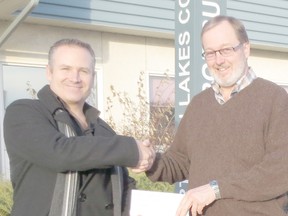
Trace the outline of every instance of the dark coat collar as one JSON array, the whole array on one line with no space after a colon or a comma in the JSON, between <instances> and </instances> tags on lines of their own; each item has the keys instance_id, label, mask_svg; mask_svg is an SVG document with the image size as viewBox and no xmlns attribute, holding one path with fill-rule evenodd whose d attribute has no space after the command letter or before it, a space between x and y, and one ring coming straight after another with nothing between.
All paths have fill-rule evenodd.
<instances>
[{"instance_id":1,"label":"dark coat collar","mask_svg":"<svg viewBox=\"0 0 288 216\"><path fill-rule=\"evenodd\" d=\"M38 97L40 102L44 104L44 105L54 117L56 121L57 120L71 124L71 117L68 112L61 100L51 89L49 85L47 85L40 89L37 95ZM94 123L98 121L97 120L101 112L87 103L85 103L83 109L84 113L86 117L89 121L90 123ZM61 110L65 112L58 112L56 111Z\"/></svg>"}]
</instances>

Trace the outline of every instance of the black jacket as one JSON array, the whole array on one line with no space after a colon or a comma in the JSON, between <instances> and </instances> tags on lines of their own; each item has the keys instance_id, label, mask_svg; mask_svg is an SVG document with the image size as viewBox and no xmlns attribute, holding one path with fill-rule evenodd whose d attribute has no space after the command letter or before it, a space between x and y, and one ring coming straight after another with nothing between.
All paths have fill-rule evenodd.
<instances>
[{"instance_id":1,"label":"black jacket","mask_svg":"<svg viewBox=\"0 0 288 216\"><path fill-rule=\"evenodd\" d=\"M4 119L4 137L10 161L11 175L11 179L14 190L14 204L11 216L48 216L57 173L71 170L80 172L80 187L81 193L78 200L79 204L79 216L113 216L112 188L110 176L113 167L116 165L124 167L133 167L137 165L139 157L138 149L134 138L117 135L99 116L99 112L94 108L85 103L84 112L90 126L90 130L83 131L77 122L66 110L58 98L54 95L49 86L46 86L39 91L38 96L39 100L22 99L16 101L9 105L6 111ZM124 189L123 206L126 206L124 210L128 213L130 186L133 181L128 175L127 169L124 169ZM55 118L71 126L76 132L78 136L68 138L57 130ZM55 117L55 112L59 109L65 110Z\"/></svg>"}]
</instances>

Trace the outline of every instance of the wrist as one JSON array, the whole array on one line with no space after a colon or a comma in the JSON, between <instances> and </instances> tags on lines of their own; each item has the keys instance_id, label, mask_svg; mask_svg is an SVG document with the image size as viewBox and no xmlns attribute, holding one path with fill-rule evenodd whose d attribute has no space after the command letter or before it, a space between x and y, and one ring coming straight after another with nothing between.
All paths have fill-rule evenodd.
<instances>
[{"instance_id":1,"label":"wrist","mask_svg":"<svg viewBox=\"0 0 288 216\"><path fill-rule=\"evenodd\" d=\"M213 180L209 182L209 184L213 190L214 191L216 200L219 199L221 199L220 188L219 190L218 182L215 180Z\"/></svg>"}]
</instances>

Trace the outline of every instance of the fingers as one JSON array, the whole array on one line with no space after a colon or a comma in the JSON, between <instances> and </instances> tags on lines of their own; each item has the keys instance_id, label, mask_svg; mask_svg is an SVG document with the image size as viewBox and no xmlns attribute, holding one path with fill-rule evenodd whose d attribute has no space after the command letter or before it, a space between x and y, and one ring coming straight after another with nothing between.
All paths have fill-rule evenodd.
<instances>
[{"instance_id":1,"label":"fingers","mask_svg":"<svg viewBox=\"0 0 288 216\"><path fill-rule=\"evenodd\" d=\"M192 216L202 215L203 213L203 208L206 207L200 204L194 203L196 204L192 204L191 211Z\"/></svg>"},{"instance_id":2,"label":"fingers","mask_svg":"<svg viewBox=\"0 0 288 216\"><path fill-rule=\"evenodd\" d=\"M144 140L142 143L144 146L149 147L151 146L150 141L148 140Z\"/></svg>"},{"instance_id":3,"label":"fingers","mask_svg":"<svg viewBox=\"0 0 288 216\"><path fill-rule=\"evenodd\" d=\"M178 208L176 215L179 216L186 216L189 211L190 211L192 216L196 216L201 215L203 214L203 210L205 206L206 205L199 204L199 201L192 201L192 202L186 197L185 199L184 197L180 204L181 207Z\"/></svg>"},{"instance_id":4,"label":"fingers","mask_svg":"<svg viewBox=\"0 0 288 216\"><path fill-rule=\"evenodd\" d=\"M150 144L149 140L148 140L141 141L137 141L138 148L139 152L139 161L137 166L131 169L132 171L136 173L143 172L149 170L152 166L155 159L156 154L154 149L152 145Z\"/></svg>"},{"instance_id":5,"label":"fingers","mask_svg":"<svg viewBox=\"0 0 288 216\"><path fill-rule=\"evenodd\" d=\"M191 212L192 216L197 216L197 209L198 207L196 203L194 204L192 204Z\"/></svg>"},{"instance_id":6,"label":"fingers","mask_svg":"<svg viewBox=\"0 0 288 216\"><path fill-rule=\"evenodd\" d=\"M199 204L197 208L197 212L200 216L201 215L203 214L203 210L206 205Z\"/></svg>"},{"instance_id":7,"label":"fingers","mask_svg":"<svg viewBox=\"0 0 288 216\"><path fill-rule=\"evenodd\" d=\"M192 206L190 201L189 200L188 196L185 195L181 201L177 210L177 211L176 215L179 216L186 216L189 211L191 207Z\"/></svg>"},{"instance_id":8,"label":"fingers","mask_svg":"<svg viewBox=\"0 0 288 216\"><path fill-rule=\"evenodd\" d=\"M203 214L203 209L208 205L215 201L215 194L213 190L209 184L207 184L202 186L188 190L179 205L176 216L186 216L187 212L191 211L192 216L195 216Z\"/></svg>"},{"instance_id":9,"label":"fingers","mask_svg":"<svg viewBox=\"0 0 288 216\"><path fill-rule=\"evenodd\" d=\"M143 160L145 161L141 161L140 165L139 163L137 167L131 168L131 171L135 173L140 173L146 170L148 170L149 166L149 164L148 160Z\"/></svg>"},{"instance_id":10,"label":"fingers","mask_svg":"<svg viewBox=\"0 0 288 216\"><path fill-rule=\"evenodd\" d=\"M138 174L146 171L144 170L146 169L136 168L131 168L131 171L134 173Z\"/></svg>"}]
</instances>

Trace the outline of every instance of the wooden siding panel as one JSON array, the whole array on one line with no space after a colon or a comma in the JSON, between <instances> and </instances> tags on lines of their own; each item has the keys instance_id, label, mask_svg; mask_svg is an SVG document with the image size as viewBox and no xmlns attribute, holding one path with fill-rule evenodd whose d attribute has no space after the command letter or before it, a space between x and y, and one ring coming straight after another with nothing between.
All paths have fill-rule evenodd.
<instances>
[{"instance_id":1,"label":"wooden siding panel","mask_svg":"<svg viewBox=\"0 0 288 216\"><path fill-rule=\"evenodd\" d=\"M123 3L123 1L116 0L112 1L102 0L78 1L80 0L60 1L44 0L40 2L39 7L43 7L50 11L49 5L64 9L67 8L62 14L66 13L72 8L78 9L82 9L86 10L87 14L91 14L94 12L101 11L113 13L118 14L123 14L141 16L156 17L160 17L164 19L169 19L174 18L174 4L170 0L170 4L165 4L161 3L162 8L157 0L158 4L151 2L149 6L145 0L144 4L140 4L138 0L137 4L135 3L131 4L135 1L129 1L130 3ZM171 12L173 13L167 13L167 10Z\"/></svg>"},{"instance_id":2,"label":"wooden siding panel","mask_svg":"<svg viewBox=\"0 0 288 216\"><path fill-rule=\"evenodd\" d=\"M268 15L275 17L283 17L288 18L288 12L287 14L288 6L288 1L286 0L272 0L274 1L268 0L270 1L264 0L252 0L254 1L248 0L227 0L227 8L232 11L236 11L251 12L259 14L263 14Z\"/></svg>"},{"instance_id":3,"label":"wooden siding panel","mask_svg":"<svg viewBox=\"0 0 288 216\"><path fill-rule=\"evenodd\" d=\"M288 49L288 0L252 0L227 0L227 14L238 18L243 21L244 25L245 25L250 39L252 43L256 44L281 47Z\"/></svg>"},{"instance_id":4,"label":"wooden siding panel","mask_svg":"<svg viewBox=\"0 0 288 216\"><path fill-rule=\"evenodd\" d=\"M82 22L87 24L98 25L102 23L103 25L108 24L117 25L121 26L122 25L128 25L136 28L138 27L150 29L154 28L159 29L167 30L167 29L171 30L171 21L162 19L155 17L150 16L145 17L145 22L139 23L139 19L131 19L131 15L123 13L118 13L116 17L114 12L106 11L101 11L99 10L96 12L88 14L85 9L77 8L70 7L70 8L65 7L65 8L53 5L47 5L38 8L37 11L33 12L33 16L37 16L39 17L52 19L72 21L78 22ZM70 12L65 14L65 10ZM50 11L47 14L47 8Z\"/></svg>"},{"instance_id":5,"label":"wooden siding panel","mask_svg":"<svg viewBox=\"0 0 288 216\"><path fill-rule=\"evenodd\" d=\"M263 5L261 6L266 6L274 8L284 9L288 9L288 1L286 0L227 0L228 5L229 4L233 2L236 2L242 5L245 3L250 3L256 6L257 7Z\"/></svg>"},{"instance_id":6,"label":"wooden siding panel","mask_svg":"<svg viewBox=\"0 0 288 216\"><path fill-rule=\"evenodd\" d=\"M255 31L277 34L288 35L288 19L286 19L282 17L277 17L271 18L271 16L267 15L251 13L246 12L244 17L243 18L243 13L238 11L236 11L232 14L236 17L240 18L243 23L244 23L247 30L248 31Z\"/></svg>"},{"instance_id":7,"label":"wooden siding panel","mask_svg":"<svg viewBox=\"0 0 288 216\"><path fill-rule=\"evenodd\" d=\"M139 29L151 32L160 32L170 34L174 34L175 25L174 21L175 17L175 0L146 0L142 1L136 0L50 0L40 0L38 7L32 12L31 16L57 20L64 20L70 22L74 22L98 26L109 26L121 28ZM234 16L242 20L246 27L247 31L252 43L263 45L284 47L288 50L288 0L227 0L227 15Z\"/></svg>"},{"instance_id":8,"label":"wooden siding panel","mask_svg":"<svg viewBox=\"0 0 288 216\"><path fill-rule=\"evenodd\" d=\"M109 1L105 0L86 0L82 1L76 0L67 0L63 1L49 0L42 0L37 8L32 12L32 16L41 17L51 19L69 20L83 23L84 24L92 24L96 25L99 24L106 25L130 26L134 28L145 28L148 30L157 30L170 31L170 32L174 30L174 1L168 0L162 0L161 5L159 1L143 1L128 0L124 1L118 0Z\"/></svg>"},{"instance_id":9,"label":"wooden siding panel","mask_svg":"<svg viewBox=\"0 0 288 216\"><path fill-rule=\"evenodd\" d=\"M111 0L111 2L117 2L129 4L134 5L145 6L157 8L164 9L174 9L175 0L145 0L141 1L137 0Z\"/></svg>"}]
</instances>

